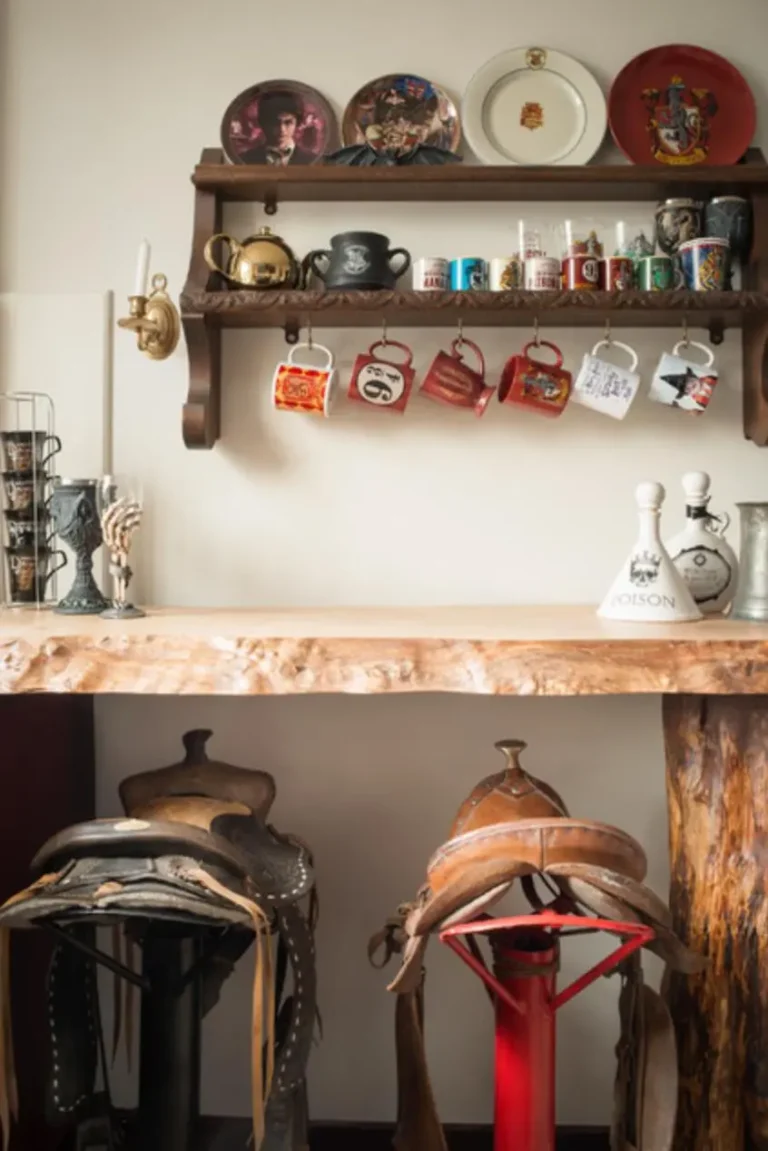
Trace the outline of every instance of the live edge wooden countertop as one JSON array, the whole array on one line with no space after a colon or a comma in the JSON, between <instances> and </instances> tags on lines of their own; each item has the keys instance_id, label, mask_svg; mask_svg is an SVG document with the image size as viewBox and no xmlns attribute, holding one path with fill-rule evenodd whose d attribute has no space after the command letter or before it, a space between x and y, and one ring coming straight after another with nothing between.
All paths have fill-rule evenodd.
<instances>
[{"instance_id":1,"label":"live edge wooden countertop","mask_svg":"<svg viewBox=\"0 0 768 1151\"><path fill-rule=\"evenodd\" d=\"M319 692L378 693L427 691L550 696L655 693L743 694L768 693L768 626L719 619L678 625L612 623L598 619L592 606L480 607L219 610L151 609L145 619L121 622L33 611L0 610L0 694L34 692L257 695Z\"/></svg>"}]
</instances>

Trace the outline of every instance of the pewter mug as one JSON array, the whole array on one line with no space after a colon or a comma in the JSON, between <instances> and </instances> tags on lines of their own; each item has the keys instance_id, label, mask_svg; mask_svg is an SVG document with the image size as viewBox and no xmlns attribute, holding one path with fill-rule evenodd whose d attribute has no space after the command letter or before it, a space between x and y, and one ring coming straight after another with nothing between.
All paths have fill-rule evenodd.
<instances>
[{"instance_id":1,"label":"pewter mug","mask_svg":"<svg viewBox=\"0 0 768 1151\"><path fill-rule=\"evenodd\" d=\"M737 504L741 517L741 547L739 563L739 579L731 614L733 618L768 623L768 503L749 502Z\"/></svg>"}]
</instances>

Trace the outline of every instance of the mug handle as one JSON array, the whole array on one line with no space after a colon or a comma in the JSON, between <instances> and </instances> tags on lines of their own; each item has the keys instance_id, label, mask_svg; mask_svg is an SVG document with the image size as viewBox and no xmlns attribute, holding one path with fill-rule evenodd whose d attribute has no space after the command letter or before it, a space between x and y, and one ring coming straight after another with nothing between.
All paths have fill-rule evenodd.
<instances>
[{"instance_id":1,"label":"mug handle","mask_svg":"<svg viewBox=\"0 0 768 1151\"><path fill-rule=\"evenodd\" d=\"M325 279L327 272L322 272L318 267L316 262L320 259L326 259L330 264L331 254L329 250L312 250L305 258L304 262L313 273L325 284Z\"/></svg>"},{"instance_id":2,"label":"mug handle","mask_svg":"<svg viewBox=\"0 0 768 1151\"><path fill-rule=\"evenodd\" d=\"M52 556L58 556L62 557L62 561L57 566L53 567L47 572L44 583L46 583L59 571L67 564L68 560L66 553L63 550L59 549L52 553Z\"/></svg>"},{"instance_id":3,"label":"mug handle","mask_svg":"<svg viewBox=\"0 0 768 1151\"><path fill-rule=\"evenodd\" d=\"M400 278L411 266L411 257L408 251L402 248L391 249L387 254L387 261L396 279ZM397 270L391 266L392 259L397 256L402 256L402 266Z\"/></svg>"},{"instance_id":4,"label":"mug handle","mask_svg":"<svg viewBox=\"0 0 768 1151\"><path fill-rule=\"evenodd\" d=\"M532 348L546 348L553 352L555 356L555 363L551 366L557 368L562 368L563 362L563 357L559 347L548 341L542 340L533 340L526 344L523 349L523 355L529 358L529 350Z\"/></svg>"},{"instance_id":5,"label":"mug handle","mask_svg":"<svg viewBox=\"0 0 768 1151\"><path fill-rule=\"evenodd\" d=\"M705 363L700 366L708 368L713 365L715 357L711 350L705 345L697 341L683 339L676 344L673 349L673 354L679 356L681 348L695 348L704 353L707 358Z\"/></svg>"},{"instance_id":6,"label":"mug handle","mask_svg":"<svg viewBox=\"0 0 768 1151\"><path fill-rule=\"evenodd\" d=\"M330 349L323 345L314 342L311 344L307 343L295 344L291 348L285 361L292 366L294 362L293 358L295 353L301 349L306 349L311 352L318 351L325 354L327 358L327 363L323 370L329 370L333 368L334 362L334 356Z\"/></svg>"},{"instance_id":7,"label":"mug handle","mask_svg":"<svg viewBox=\"0 0 768 1151\"><path fill-rule=\"evenodd\" d=\"M226 279L229 279L229 274L222 268L218 264L213 254L213 245L220 240L228 247L231 253L236 242L227 234L223 233L218 233L209 238L205 245L203 254L206 263L211 270L218 273Z\"/></svg>"},{"instance_id":8,"label":"mug handle","mask_svg":"<svg viewBox=\"0 0 768 1151\"><path fill-rule=\"evenodd\" d=\"M51 442L55 445L41 461L41 467L44 468L53 456L62 450L62 444L60 438L54 434L46 436L44 443Z\"/></svg>"},{"instance_id":9,"label":"mug handle","mask_svg":"<svg viewBox=\"0 0 768 1151\"><path fill-rule=\"evenodd\" d=\"M380 347L391 348L397 348L406 353L407 358L400 366L406 368L410 368L413 360L413 354L411 349L406 345L398 341L388 339L386 340L382 339L373 343L369 348L369 354L375 358L375 349Z\"/></svg>"},{"instance_id":10,"label":"mug handle","mask_svg":"<svg viewBox=\"0 0 768 1151\"><path fill-rule=\"evenodd\" d=\"M626 352L630 358L630 365L627 370L631 373L634 373L638 364L638 355L632 347L621 341L615 340L601 339L592 349L591 355L595 356L601 348L605 348L616 347Z\"/></svg>"},{"instance_id":11,"label":"mug handle","mask_svg":"<svg viewBox=\"0 0 768 1151\"><path fill-rule=\"evenodd\" d=\"M466 337L461 336L454 339L451 345L451 352L454 357L460 360L462 359L460 348L464 346L469 347L476 355L480 363L480 375L484 380L486 372L484 356L478 345Z\"/></svg>"}]
</instances>

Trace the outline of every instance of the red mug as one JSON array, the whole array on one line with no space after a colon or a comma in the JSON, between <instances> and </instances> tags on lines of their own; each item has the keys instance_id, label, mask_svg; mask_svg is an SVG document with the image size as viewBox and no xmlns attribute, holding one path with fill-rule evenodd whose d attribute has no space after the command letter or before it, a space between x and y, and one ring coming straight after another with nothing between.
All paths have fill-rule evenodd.
<instances>
[{"instance_id":1,"label":"red mug","mask_svg":"<svg viewBox=\"0 0 768 1151\"><path fill-rule=\"evenodd\" d=\"M406 345L394 340L381 339L370 346L367 353L358 355L353 366L348 392L348 398L380 409L403 413L407 405L415 373L412 367L412 350ZM374 354L379 349L395 348L405 353L407 358L400 364Z\"/></svg>"},{"instance_id":2,"label":"red mug","mask_svg":"<svg viewBox=\"0 0 768 1151\"><path fill-rule=\"evenodd\" d=\"M420 390L422 394L435 401L452 406L473 408L478 417L484 413L494 392L485 382L485 361L480 348L471 340L460 337L453 341L450 354L443 351L438 352L425 376ZM471 349L476 355L480 363L479 372L469 367L462 359L461 350L464 346Z\"/></svg>"},{"instance_id":3,"label":"red mug","mask_svg":"<svg viewBox=\"0 0 768 1151\"><path fill-rule=\"evenodd\" d=\"M550 417L557 417L562 413L569 399L571 390L571 374L562 368L563 358L559 348L548 341L531 341L524 348L522 353L511 357L504 366L498 393L499 401L531 409ZM529 357L529 351L533 348L547 348L555 354L556 362L550 365Z\"/></svg>"},{"instance_id":4,"label":"red mug","mask_svg":"<svg viewBox=\"0 0 768 1151\"><path fill-rule=\"evenodd\" d=\"M602 287L601 280L601 263L597 258L589 255L570 255L564 259L562 267L563 287L569 290L596 290Z\"/></svg>"}]
</instances>

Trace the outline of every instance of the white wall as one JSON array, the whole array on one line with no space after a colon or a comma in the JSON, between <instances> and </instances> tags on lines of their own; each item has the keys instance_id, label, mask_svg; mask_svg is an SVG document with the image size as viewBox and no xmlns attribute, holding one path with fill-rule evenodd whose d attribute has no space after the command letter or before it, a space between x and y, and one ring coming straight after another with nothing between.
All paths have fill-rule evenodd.
<instances>
[{"instance_id":1,"label":"white wall","mask_svg":"<svg viewBox=\"0 0 768 1151\"><path fill-rule=\"evenodd\" d=\"M416 401L403 421L342 406L327 425L273 414L267 396L272 367L286 349L279 333L238 333L225 336L223 440L213 453L187 453L180 442L180 410L187 389L184 349L162 366L139 357L125 332L115 336L114 458L116 468L141 472L149 500L139 562L139 591L151 602L209 605L597 601L633 537L632 488L640 478L660 478L672 492L666 531L680 524L679 475L700 466L713 473L717 506L765 495L766 456L741 438L738 339L730 335L718 356L724 378L709 413L699 422L641 403L619 427L574 408L558 424L494 409L481 421ZM504 47L541 42L580 57L605 85L631 55L658 42L693 41L725 53L745 72L765 116L768 82L764 57L768 20L765 0L707 2L620 4L590 0L505 5L498 0L392 0L387 6L350 0L273 5L228 1L6 0L1 98L2 188L0 288L11 293L116 291L117 312L131 287L136 246L144 233L154 241L154 264L179 291L186 273L192 220L191 170L203 146L217 143L220 117L232 94L260 79L287 75L318 86L339 110L365 79L393 69L421 71L459 97L475 70ZM365 939L399 900L415 893L427 856L444 835L453 810L476 778L495 767L492 739L513 733L530 739L529 765L562 789L575 812L619 822L648 845L655 885L665 888L665 822L658 700L344 699L322 697L292 700L99 700L99 806L114 810L116 783L126 772L176 758L180 731L200 723L215 727L221 757L274 769L281 789L274 818L315 843L322 887L321 974L326 1038L313 1059L311 1094L316 1117L385 1118L393 1116L391 1002L365 960ZM287 205L272 222L301 255L345 227L369 225L419 254L505 254L520 212L515 205ZM434 948L430 966L431 1065L446 1120L488 1119L490 1027L483 998L467 974ZM562 1021L559 1115L562 1122L608 1121L616 986L607 981L569 1008ZM205 1105L212 1110L247 1112L246 972L238 973L208 1029ZM525 334L477 332L494 376ZM327 332L344 374L375 333ZM633 335L646 376L672 333ZM449 333L395 333L411 339L421 369ZM591 341L591 333L555 333L572 367ZM259 207L232 209L226 223L237 234L265 220ZM73 326L68 355L89 335Z\"/></svg>"}]
</instances>

